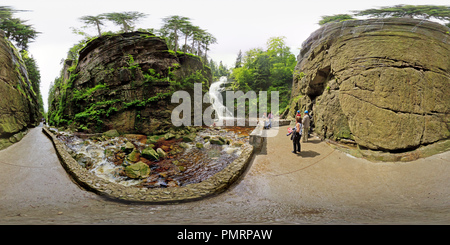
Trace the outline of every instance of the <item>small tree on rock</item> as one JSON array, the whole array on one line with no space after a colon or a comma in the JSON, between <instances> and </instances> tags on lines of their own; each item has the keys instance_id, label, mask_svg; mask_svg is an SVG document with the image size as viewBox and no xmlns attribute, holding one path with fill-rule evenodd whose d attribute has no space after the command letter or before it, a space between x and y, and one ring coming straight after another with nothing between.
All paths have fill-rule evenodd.
<instances>
[{"instance_id":1,"label":"small tree on rock","mask_svg":"<svg viewBox=\"0 0 450 245\"><path fill-rule=\"evenodd\" d=\"M104 25L104 21L106 17L102 15L99 15L95 16L84 16L78 19L82 21L87 25L95 25L97 29L99 38L102 35L100 26Z\"/></svg>"}]
</instances>

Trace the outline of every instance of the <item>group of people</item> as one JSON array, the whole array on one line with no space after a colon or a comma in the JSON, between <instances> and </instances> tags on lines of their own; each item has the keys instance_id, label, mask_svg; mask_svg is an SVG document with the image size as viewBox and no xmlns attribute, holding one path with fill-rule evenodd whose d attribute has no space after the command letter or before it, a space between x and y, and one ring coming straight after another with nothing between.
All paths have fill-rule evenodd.
<instances>
[{"instance_id":1,"label":"group of people","mask_svg":"<svg viewBox=\"0 0 450 245\"><path fill-rule=\"evenodd\" d=\"M307 111L306 109L305 114L302 118L300 112L301 111L297 111L296 118L295 116L296 122L295 126L292 130L292 131L287 134L287 136L291 135L291 139L293 142L293 153L296 154L296 153L301 151L300 139L302 139L303 144L304 143L308 141L309 131L311 119L309 115L308 109Z\"/></svg>"}]
</instances>

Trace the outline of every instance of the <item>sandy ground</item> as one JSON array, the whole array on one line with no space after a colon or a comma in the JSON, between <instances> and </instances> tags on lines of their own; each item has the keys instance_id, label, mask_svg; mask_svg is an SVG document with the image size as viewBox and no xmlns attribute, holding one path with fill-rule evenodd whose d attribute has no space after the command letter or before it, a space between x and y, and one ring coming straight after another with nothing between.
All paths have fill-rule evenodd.
<instances>
[{"instance_id":1,"label":"sandy ground","mask_svg":"<svg viewBox=\"0 0 450 245\"><path fill-rule=\"evenodd\" d=\"M128 204L111 201L79 188L69 177L61 166L50 141L42 132L41 126L33 129L19 142L0 152L0 224L450 224L450 152L444 153L407 163L376 163L352 157L331 148L325 143L313 138L307 143L302 143L302 153L296 155L292 153L292 142L285 135L287 127L280 127L280 133L275 137L269 138L261 153L255 156L249 168L243 177L227 191L219 195L198 201L179 204L159 205Z\"/></svg>"}]
</instances>

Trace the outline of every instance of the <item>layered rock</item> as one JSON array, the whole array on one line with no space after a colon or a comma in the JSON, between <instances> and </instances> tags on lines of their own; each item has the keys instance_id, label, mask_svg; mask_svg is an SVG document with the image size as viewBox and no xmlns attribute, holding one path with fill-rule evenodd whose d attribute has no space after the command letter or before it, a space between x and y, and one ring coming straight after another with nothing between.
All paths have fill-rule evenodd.
<instances>
[{"instance_id":1,"label":"layered rock","mask_svg":"<svg viewBox=\"0 0 450 245\"><path fill-rule=\"evenodd\" d=\"M39 123L40 116L37 96L28 77L26 68L16 48L4 36L0 30L0 118L0 150L21 139L28 128L35 126Z\"/></svg>"},{"instance_id":2,"label":"layered rock","mask_svg":"<svg viewBox=\"0 0 450 245\"><path fill-rule=\"evenodd\" d=\"M303 44L294 75L291 106L287 116L292 117L297 110L312 110L316 133L322 137L338 140L343 139L353 140L359 145L374 150L403 151L450 138L450 29L437 23L423 20L396 18L384 19L356 20L327 24L313 33Z\"/></svg>"},{"instance_id":3,"label":"layered rock","mask_svg":"<svg viewBox=\"0 0 450 245\"><path fill-rule=\"evenodd\" d=\"M71 125L86 131L106 131L110 129L115 129L121 133L142 133L148 135L162 133L172 126L171 119L171 113L173 108L178 105L170 102L171 95L176 90L181 89L189 91L191 85L195 82L204 83L203 89L207 90L212 78L210 69L204 65L199 57L169 50L164 40L149 33L135 32L122 34L102 36L91 41L81 50L77 66L72 65L70 61L66 62L63 85L55 88L55 98L50 106L50 122L57 126L66 126Z\"/></svg>"}]
</instances>

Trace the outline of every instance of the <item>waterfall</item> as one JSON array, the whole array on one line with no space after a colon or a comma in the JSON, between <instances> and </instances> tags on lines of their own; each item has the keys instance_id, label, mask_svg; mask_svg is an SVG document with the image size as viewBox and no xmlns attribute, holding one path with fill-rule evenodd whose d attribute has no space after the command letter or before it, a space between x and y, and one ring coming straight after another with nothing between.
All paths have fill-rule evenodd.
<instances>
[{"instance_id":1,"label":"waterfall","mask_svg":"<svg viewBox=\"0 0 450 245\"><path fill-rule=\"evenodd\" d=\"M225 88L221 87L223 85L227 83L227 78L223 76L217 81L211 84L209 91L210 101L212 105L218 116L218 119L221 120L231 119L235 117L234 116L233 112L229 111L227 107L223 104L223 96L222 98L221 92L225 91Z\"/></svg>"}]
</instances>

